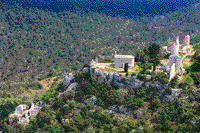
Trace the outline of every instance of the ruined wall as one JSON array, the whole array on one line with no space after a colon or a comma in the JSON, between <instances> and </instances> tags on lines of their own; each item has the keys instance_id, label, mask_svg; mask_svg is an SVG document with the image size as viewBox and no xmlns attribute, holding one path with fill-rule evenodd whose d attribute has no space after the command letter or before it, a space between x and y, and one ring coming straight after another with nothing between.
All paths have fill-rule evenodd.
<instances>
[{"instance_id":1,"label":"ruined wall","mask_svg":"<svg viewBox=\"0 0 200 133\"><path fill-rule=\"evenodd\" d=\"M171 46L171 55L178 55L179 49L179 44L175 44Z\"/></svg>"},{"instance_id":2,"label":"ruined wall","mask_svg":"<svg viewBox=\"0 0 200 133\"><path fill-rule=\"evenodd\" d=\"M188 35L186 36L185 37L183 43L183 45L187 47L188 48L190 44L190 36Z\"/></svg>"},{"instance_id":3,"label":"ruined wall","mask_svg":"<svg viewBox=\"0 0 200 133\"><path fill-rule=\"evenodd\" d=\"M170 68L170 76L169 81L171 81L171 80L175 75L176 74L175 67L175 63L173 63Z\"/></svg>"}]
</instances>

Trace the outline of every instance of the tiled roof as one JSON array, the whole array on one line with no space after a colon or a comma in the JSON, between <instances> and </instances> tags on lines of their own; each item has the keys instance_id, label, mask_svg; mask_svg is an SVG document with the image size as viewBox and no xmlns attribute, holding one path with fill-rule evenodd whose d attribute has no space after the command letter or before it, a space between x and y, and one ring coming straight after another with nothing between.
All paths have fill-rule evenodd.
<instances>
[{"instance_id":1,"label":"tiled roof","mask_svg":"<svg viewBox=\"0 0 200 133\"><path fill-rule=\"evenodd\" d=\"M134 56L130 55L115 55L115 58L134 58Z\"/></svg>"}]
</instances>

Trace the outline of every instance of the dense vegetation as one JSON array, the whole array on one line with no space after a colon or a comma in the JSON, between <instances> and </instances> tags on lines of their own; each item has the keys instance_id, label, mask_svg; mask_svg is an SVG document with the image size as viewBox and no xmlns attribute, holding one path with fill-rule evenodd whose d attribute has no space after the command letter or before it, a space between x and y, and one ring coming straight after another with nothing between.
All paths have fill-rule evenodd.
<instances>
[{"instance_id":1,"label":"dense vegetation","mask_svg":"<svg viewBox=\"0 0 200 133\"><path fill-rule=\"evenodd\" d=\"M76 79L80 86L77 89L75 95L72 95L57 97L59 92L62 92L68 87L61 84L52 88L46 93L40 97L36 98L35 101L44 100L47 104L42 109L39 113L24 129L21 125L16 125L17 131L20 132L36 132L39 127L41 132L47 131L50 132L93 132L91 131L100 132L128 132L133 131L156 132L172 132L176 131L185 132L189 131L196 132L200 130L199 127L200 122L199 115L200 96L192 90L194 89L188 85L184 86L184 88L188 88L179 96L179 98L173 101L168 103L162 104L161 100L159 96L154 96L150 97L148 94L150 89L155 90L156 88L147 89L141 88L134 90L129 90L125 93L119 93L119 88L114 88L114 84L105 84L105 85L90 81L87 74L76 73ZM111 105L116 105L125 107L129 109L133 112L127 119L123 118L122 114L114 112L105 111L104 109L108 109ZM94 106L87 105L81 104L86 97L88 98L94 95L97 97L97 105L103 108L103 110L99 109L95 109ZM7 119L5 119L0 122L4 124L0 127L5 131L9 131L11 130L7 123L6 124ZM61 123L62 119L68 119L68 122ZM185 98L186 95L189 98Z\"/></svg>"},{"instance_id":2,"label":"dense vegetation","mask_svg":"<svg viewBox=\"0 0 200 133\"><path fill-rule=\"evenodd\" d=\"M181 9L173 13L166 14L163 16L145 17L141 17L137 19L126 19L122 17L115 17L107 16L104 14L92 12L84 13L82 11L70 12L66 10L58 13L51 11L38 9L34 7L24 8L20 4L9 5L1 2L1 8L0 12L1 16L0 20L1 30L0 28L1 36L0 40L1 44L0 54L1 60L1 66L0 70L1 74L1 88L13 90L20 87L25 88L35 88L40 80L53 76L58 76L63 77L68 71L75 71L83 66L84 63L87 63L98 54L109 56L113 59L114 51L118 51L119 54L130 54L135 55L135 50L138 49L140 50L144 47L156 42L160 45L164 45L169 37L174 38L174 35L177 35L182 32L180 39L189 34L195 41L198 37L199 31L197 30L199 26L199 6L194 6Z\"/></svg>"},{"instance_id":3,"label":"dense vegetation","mask_svg":"<svg viewBox=\"0 0 200 133\"><path fill-rule=\"evenodd\" d=\"M136 61L142 62L141 65L143 71L137 77L145 81L146 80L142 73L147 73L146 69L150 69L153 62L154 70L159 63L160 57L156 58L159 54L153 52L156 45L147 46L156 42L160 46L165 45L168 38L181 34L181 39L187 34L191 35L192 42L198 42L199 38L199 6L183 8L173 13L151 17L141 17L137 19L126 19L122 17L113 17L99 13L89 12L86 14L79 10L75 13L67 11L56 13L51 11L34 8L25 9L18 5L7 5L1 2L0 17L0 70L1 74L0 85L1 89L0 98L3 98L0 103L0 131L11 132L11 128L8 124L8 115L12 113L17 105L27 102L27 97L23 97L19 100L9 99L22 93L19 88L32 89L41 89L40 81L49 77L58 76L62 79L68 72L82 68L83 64L87 63L98 54L110 57L105 62L113 62L112 57L115 51L124 54L131 54L136 56ZM76 74L76 80L79 84L76 94L57 98L58 93L65 91L67 87L62 85L52 87L52 88L40 97L35 97L34 102L44 100L49 106L43 107L39 114L23 129L22 125L17 125L17 132L35 132L39 127L41 131L62 132L90 132L94 131L99 132L127 132L132 131L157 132L155 131L167 132L182 131L180 132L190 131L194 132L199 131L200 120L199 115L200 96L194 91L199 85L199 62L200 60L199 53L192 57L193 63L182 83L178 83L176 78L171 81L169 88L166 92L170 94L170 89L174 87L182 88L183 92L181 96L173 101L165 104L161 103L161 97L156 95L150 96L150 93L158 88L151 88L145 89L142 87L135 90L124 91L119 89L115 83L101 85L95 82L90 82L88 74ZM90 97L94 94L97 98L97 105L106 109L112 105L116 105L128 108L130 111L135 112L128 120L120 118L113 113L110 114L87 105L77 104L77 102L83 102L85 97ZM153 81L158 81L164 84L168 83L167 76L163 73L156 74L151 72ZM67 119L70 118L69 123L60 124L63 118ZM13 90L17 90L17 94L12 93ZM199 45L195 47L199 50Z\"/></svg>"}]
</instances>

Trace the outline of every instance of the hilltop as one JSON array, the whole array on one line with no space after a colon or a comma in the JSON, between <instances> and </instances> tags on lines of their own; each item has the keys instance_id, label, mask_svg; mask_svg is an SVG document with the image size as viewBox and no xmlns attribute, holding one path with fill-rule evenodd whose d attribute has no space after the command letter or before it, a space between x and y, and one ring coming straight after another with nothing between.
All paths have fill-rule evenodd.
<instances>
[{"instance_id":1,"label":"hilltop","mask_svg":"<svg viewBox=\"0 0 200 133\"><path fill-rule=\"evenodd\" d=\"M161 90L157 88L151 88L147 91L140 89L134 91L117 90L117 85L103 85L96 82L90 82L87 74L78 74L85 64L87 64L98 55L102 56L107 60L112 59L115 50L122 54L139 55L137 51L143 51L145 47L151 46L154 42L161 46L166 46L169 38L179 35L181 40L186 35L191 35L191 45L196 45L200 38L199 25L200 15L199 17L200 5L191 5L166 14L150 16L146 15L129 19L122 16L113 17L102 13L89 11L86 13L80 10L73 12L67 10L60 12L55 12L32 7L28 9L18 4L12 6L1 2L0 16L0 77L0 99L1 129L11 129L7 125L8 115L14 112L16 107L21 104L30 104L30 102L43 100L47 103L40 113L37 118L32 120L26 130L36 132L35 125L40 127L41 131L53 131L57 132L58 126L60 132L67 130L74 131L81 131L90 132L91 130L100 131L117 131L122 132L129 131L134 128L139 132L143 127L145 131L178 131L176 130L186 131L190 130L197 131L199 123L198 115L193 112L199 112L198 108L199 104L199 96L195 92L199 86L199 53L197 52L190 57L186 58L184 64L186 68L186 72L181 83L177 84L176 78L172 85L183 89L184 91L180 97L173 102L163 105L157 93ZM97 96L99 106L105 106L118 104L138 112L130 118L138 121L124 121L118 118L119 114L113 118L114 114L106 115L102 112L96 110L92 107L78 104L77 101L82 102L85 100L83 94L88 95L87 98L91 98L97 90L101 90ZM57 98L58 94L69 88L61 83L66 76L70 72L76 75L78 81L82 81L75 98L72 96ZM138 73L144 68L139 68L139 62L134 69L130 71ZM151 98L146 94L151 92L155 89L156 91L155 97ZM63 127L61 123L62 119L67 119L70 118L70 124L65 123ZM159 76L167 77L161 75L154 75L154 81L159 80L164 81ZM141 80L147 80L142 73L137 77ZM171 87L164 93L170 95ZM46 125L39 126L43 121L47 121ZM167 111L174 110L173 115ZM164 112L166 117L161 120ZM189 93L189 99L184 99ZM171 121L167 121L168 116ZM115 71L113 68L108 70ZM115 96L115 102L112 101ZM190 104L186 106L185 102ZM109 119L105 124L107 117ZM84 125L87 129L83 129ZM92 116L99 116L95 118ZM127 97L124 99L120 98Z\"/></svg>"},{"instance_id":2,"label":"hilltop","mask_svg":"<svg viewBox=\"0 0 200 133\"><path fill-rule=\"evenodd\" d=\"M14 117L23 105L17 106L15 113L1 121L1 130L10 132L12 128L18 132L42 132L46 131L51 132L128 132L163 132L188 131L199 132L199 101L200 97L199 93L200 77L199 79L200 69L196 72L192 71L193 66L189 66L190 71L183 75L186 80L178 81L176 76L172 81L168 82L162 72L160 73L150 72L151 78L145 78L142 68L140 68L141 71L135 76L131 76L134 80L130 82L142 81L142 84L137 87L131 89L126 87L121 86L121 84L128 85L127 80L129 76L119 76L116 72L115 78L111 78L112 82L106 75L106 82L102 83L101 79L103 75L97 76L98 79L91 77L92 73L91 71L87 71L87 65L84 65L85 67L74 74L67 75L61 83L53 86L44 94L35 98L31 106L30 105L25 109L23 113L36 109L37 114L33 117L31 112L31 120L29 116L20 116L19 122L16 121ZM11 106L14 112L15 106L24 102L16 101L14 102L8 101L4 103L4 107ZM191 61L198 60L199 56L192 54ZM166 96L167 98L173 97L170 101L162 98ZM28 125L24 120L29 121ZM194 46L199 47L199 43ZM105 65L112 64L110 63L105 63ZM182 90L177 93L176 90ZM6 122L8 121L9 125Z\"/></svg>"},{"instance_id":3,"label":"hilltop","mask_svg":"<svg viewBox=\"0 0 200 133\"><path fill-rule=\"evenodd\" d=\"M191 35L191 43L196 43L199 39L199 16L198 14L200 5L193 5L182 8L177 11L162 15L150 16L146 16L138 18L127 19L119 16L117 17L108 16L104 14L95 12L89 12L84 14L81 10L75 12L65 11L57 13L52 11L44 10L32 7L28 8L24 8L18 4L14 5L9 5L2 2L0 13L1 28L0 39L1 43L0 56L0 63L1 67L0 70L1 98L11 97L12 98L16 98L22 94L28 89L36 89L41 88L40 81L51 77L63 78L68 72L74 72L83 67L83 64L88 63L97 55L101 54L104 57L109 59L113 55L114 51L119 51L120 55L124 53L134 55L136 54L136 49L142 50L146 46L148 46L155 42L162 46L166 44L168 37L172 38L179 34L181 39L187 34Z\"/></svg>"}]
</instances>

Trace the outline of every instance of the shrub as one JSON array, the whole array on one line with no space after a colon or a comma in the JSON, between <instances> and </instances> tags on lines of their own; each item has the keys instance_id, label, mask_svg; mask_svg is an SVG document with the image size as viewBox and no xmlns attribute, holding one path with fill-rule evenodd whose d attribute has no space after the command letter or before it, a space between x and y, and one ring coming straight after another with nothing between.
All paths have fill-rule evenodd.
<instances>
[{"instance_id":1,"label":"shrub","mask_svg":"<svg viewBox=\"0 0 200 133\"><path fill-rule=\"evenodd\" d=\"M122 77L122 78L121 82L124 83L126 83L126 78Z\"/></svg>"},{"instance_id":2,"label":"shrub","mask_svg":"<svg viewBox=\"0 0 200 133\"><path fill-rule=\"evenodd\" d=\"M110 58L106 59L103 61L99 61L99 63L114 63L114 60L112 59L108 59Z\"/></svg>"},{"instance_id":3,"label":"shrub","mask_svg":"<svg viewBox=\"0 0 200 133\"><path fill-rule=\"evenodd\" d=\"M146 80L146 76L141 74L139 74L138 73L137 78L142 81L145 80Z\"/></svg>"},{"instance_id":4,"label":"shrub","mask_svg":"<svg viewBox=\"0 0 200 133\"><path fill-rule=\"evenodd\" d=\"M106 75L106 80L109 81L110 79L110 75L108 75L110 74Z\"/></svg>"},{"instance_id":5,"label":"shrub","mask_svg":"<svg viewBox=\"0 0 200 133\"><path fill-rule=\"evenodd\" d=\"M119 85L115 84L117 83L112 83L111 85L115 90L119 89Z\"/></svg>"},{"instance_id":6,"label":"shrub","mask_svg":"<svg viewBox=\"0 0 200 133\"><path fill-rule=\"evenodd\" d=\"M125 76L128 76L128 72L127 71Z\"/></svg>"},{"instance_id":7,"label":"shrub","mask_svg":"<svg viewBox=\"0 0 200 133\"><path fill-rule=\"evenodd\" d=\"M136 76L136 73L132 73L131 76Z\"/></svg>"},{"instance_id":8,"label":"shrub","mask_svg":"<svg viewBox=\"0 0 200 133\"><path fill-rule=\"evenodd\" d=\"M53 73L49 72L46 76L46 78L52 77L53 75Z\"/></svg>"},{"instance_id":9,"label":"shrub","mask_svg":"<svg viewBox=\"0 0 200 133\"><path fill-rule=\"evenodd\" d=\"M196 85L200 84L200 72L195 72L197 73L191 73L191 77L193 78L194 82Z\"/></svg>"},{"instance_id":10,"label":"shrub","mask_svg":"<svg viewBox=\"0 0 200 133\"><path fill-rule=\"evenodd\" d=\"M147 74L151 75L151 72L149 71L142 71L141 74Z\"/></svg>"},{"instance_id":11,"label":"shrub","mask_svg":"<svg viewBox=\"0 0 200 133\"><path fill-rule=\"evenodd\" d=\"M55 96L56 94L57 86L55 86L50 89L44 94L36 99L35 100L36 102L44 100L44 101L48 103L50 98Z\"/></svg>"},{"instance_id":12,"label":"shrub","mask_svg":"<svg viewBox=\"0 0 200 133\"><path fill-rule=\"evenodd\" d=\"M88 67L89 67L89 64L85 64L84 63L83 68Z\"/></svg>"},{"instance_id":13,"label":"shrub","mask_svg":"<svg viewBox=\"0 0 200 133\"><path fill-rule=\"evenodd\" d=\"M167 54L162 58L166 59L169 59L169 56L172 54L169 53Z\"/></svg>"},{"instance_id":14,"label":"shrub","mask_svg":"<svg viewBox=\"0 0 200 133\"><path fill-rule=\"evenodd\" d=\"M178 85L178 76L176 75L170 82L169 86L172 88L176 88Z\"/></svg>"},{"instance_id":15,"label":"shrub","mask_svg":"<svg viewBox=\"0 0 200 133\"><path fill-rule=\"evenodd\" d=\"M162 72L160 73L156 73L158 74L152 73L152 79L153 81L157 81L163 84L165 84L169 82L167 74L166 74Z\"/></svg>"},{"instance_id":16,"label":"shrub","mask_svg":"<svg viewBox=\"0 0 200 133\"><path fill-rule=\"evenodd\" d=\"M38 82L37 86L40 90L42 87L43 86L39 83Z\"/></svg>"}]
</instances>

